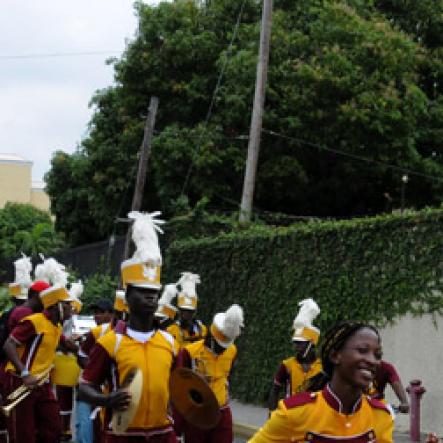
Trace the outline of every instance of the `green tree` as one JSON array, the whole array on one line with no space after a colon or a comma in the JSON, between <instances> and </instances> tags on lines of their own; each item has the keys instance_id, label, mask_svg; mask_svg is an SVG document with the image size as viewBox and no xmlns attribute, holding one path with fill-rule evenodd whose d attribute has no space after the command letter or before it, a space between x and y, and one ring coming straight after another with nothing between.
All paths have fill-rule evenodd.
<instances>
[{"instance_id":1,"label":"green tree","mask_svg":"<svg viewBox=\"0 0 443 443\"><path fill-rule=\"evenodd\" d=\"M99 223L92 209L90 202L94 184L91 182L90 161L85 155L79 153L75 153L71 155L58 151L54 153L51 162L51 168L50 172L46 174L45 179L47 184L46 189L51 198L51 211L55 218L55 227L57 231L66 233L69 243L75 245L90 242L97 238L97 232Z\"/></svg>"},{"instance_id":2,"label":"green tree","mask_svg":"<svg viewBox=\"0 0 443 443\"><path fill-rule=\"evenodd\" d=\"M391 169L386 164L411 169L425 175L442 177L441 130L443 120L442 95L439 84L433 85L443 71L438 55L443 45L430 37L439 26L437 19L431 19L430 1L414 2L346 0L276 0L275 5L266 106L255 203L261 209L295 214L348 216L384 211L387 193L399 207L402 172ZM232 48L228 50L240 8L240 3L233 0L212 0L207 2L179 1L151 6L136 1L135 6L139 21L138 30L121 59L113 61L116 85L98 92L92 99L94 110L89 133L75 154L63 160L68 166L58 166L55 157L47 181L58 225L74 244L105 237L115 228L115 218L129 209L135 176L137 153L143 133L144 120L150 96L158 95L160 103L143 209L161 208L169 216L174 214L176 203L185 194L191 207L204 197L210 199L212 207L237 209L241 192L255 78L261 2L247 0ZM441 181L412 177L407 192L408 206L440 205L443 190ZM425 35L411 33L418 19L430 29ZM223 70L224 75L211 109L211 115L207 117L218 76ZM405 8L399 12L394 3L410 4L414 19L409 19ZM346 155L324 150L325 145ZM354 157L363 157L373 162L358 161Z\"/></svg>"},{"instance_id":3,"label":"green tree","mask_svg":"<svg viewBox=\"0 0 443 443\"><path fill-rule=\"evenodd\" d=\"M55 232L52 221L48 213L26 204L11 203L7 203L3 209L0 209L0 257L10 258L15 256L22 252L28 255L34 255L38 253L48 254L64 246L63 237Z\"/></svg>"}]
</instances>

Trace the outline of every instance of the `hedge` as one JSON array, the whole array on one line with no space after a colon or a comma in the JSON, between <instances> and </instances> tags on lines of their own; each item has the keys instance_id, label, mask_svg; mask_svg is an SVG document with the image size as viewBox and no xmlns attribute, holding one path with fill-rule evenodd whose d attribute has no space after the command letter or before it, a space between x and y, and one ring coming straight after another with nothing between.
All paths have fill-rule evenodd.
<instances>
[{"instance_id":1,"label":"hedge","mask_svg":"<svg viewBox=\"0 0 443 443\"><path fill-rule=\"evenodd\" d=\"M223 311L233 303L239 303L245 310L245 329L238 342L239 356L231 382L232 395L244 401L261 403L266 396L279 361L292 352L290 343L291 325L300 300L312 296L318 303L322 311L315 323L324 331L335 322L344 319L360 319L381 326L405 314L441 313L443 309L442 288L443 239L441 234L443 210L426 210L408 215L392 215L346 221L302 224L287 228L262 227L205 239L178 241L171 244L166 252L162 279L165 283L176 281L180 271L192 271L200 274L202 283L197 289L200 297L198 315L208 324L216 312Z\"/></svg>"}]
</instances>

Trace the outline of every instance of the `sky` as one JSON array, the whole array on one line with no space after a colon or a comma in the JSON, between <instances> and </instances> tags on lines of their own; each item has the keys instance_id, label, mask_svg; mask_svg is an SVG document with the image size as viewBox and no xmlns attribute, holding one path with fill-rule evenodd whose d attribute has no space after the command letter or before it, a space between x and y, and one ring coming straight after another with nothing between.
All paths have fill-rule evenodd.
<instances>
[{"instance_id":1,"label":"sky","mask_svg":"<svg viewBox=\"0 0 443 443\"><path fill-rule=\"evenodd\" d=\"M113 68L104 64L107 58L120 55L125 48L126 41L133 38L137 24L132 0L1 0L0 8L0 153L12 153L20 155L33 162L32 175L34 181L40 181L49 169L51 154L58 149L72 154L85 135L92 111L87 105L96 90L110 86L113 82ZM83 53L101 52L93 55L71 55L74 53ZM70 55L44 56L48 54L66 54ZM144 2L154 4L156 0L149 0Z\"/></svg>"}]
</instances>

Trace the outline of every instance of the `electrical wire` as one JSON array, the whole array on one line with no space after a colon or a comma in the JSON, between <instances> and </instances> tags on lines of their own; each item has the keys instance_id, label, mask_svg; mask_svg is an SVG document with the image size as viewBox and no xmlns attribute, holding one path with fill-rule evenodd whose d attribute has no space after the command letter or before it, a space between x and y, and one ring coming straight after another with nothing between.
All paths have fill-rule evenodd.
<instances>
[{"instance_id":1,"label":"electrical wire","mask_svg":"<svg viewBox=\"0 0 443 443\"><path fill-rule=\"evenodd\" d=\"M411 175L438 181L443 181L443 177L434 176L429 174L422 173L408 168L380 161L381 160L372 159L343 151L337 149L331 148L325 145L318 144L294 137L290 136L270 130L262 129L262 132L270 135L282 138L296 142L301 145L311 146L312 147L356 160L379 165L384 167L402 172Z\"/></svg>"},{"instance_id":2,"label":"electrical wire","mask_svg":"<svg viewBox=\"0 0 443 443\"><path fill-rule=\"evenodd\" d=\"M204 123L203 128L196 151L194 155L199 153L203 137L206 131L207 125L210 119L215 102L216 97L223 77L228 63L234 41L237 36L238 31L242 16L246 0L243 0L239 12L232 37L228 46L227 53L225 60L219 75L217 81L208 110ZM191 158L191 162L186 175L181 192L181 196L183 196L187 187L192 170L194 166L194 162Z\"/></svg>"}]
</instances>

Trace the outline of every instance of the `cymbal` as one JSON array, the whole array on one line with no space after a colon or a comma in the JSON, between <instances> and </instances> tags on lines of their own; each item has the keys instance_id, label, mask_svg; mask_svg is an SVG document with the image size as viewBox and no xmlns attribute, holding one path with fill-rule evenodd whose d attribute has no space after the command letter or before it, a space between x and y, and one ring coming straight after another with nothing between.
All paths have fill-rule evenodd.
<instances>
[{"instance_id":1,"label":"cymbal","mask_svg":"<svg viewBox=\"0 0 443 443\"><path fill-rule=\"evenodd\" d=\"M209 430L214 428L218 423L220 419L220 408L217 399L207 383L200 375L188 368L177 368L172 373L170 379L170 397L172 404L188 423L202 430Z\"/></svg>"},{"instance_id":2,"label":"cymbal","mask_svg":"<svg viewBox=\"0 0 443 443\"><path fill-rule=\"evenodd\" d=\"M141 370L135 366L129 371L119 389L127 389L131 395L131 400L128 408L123 411L113 411L112 418L112 428L115 434L123 433L127 430L135 415L140 401L143 385L143 378Z\"/></svg>"}]
</instances>

